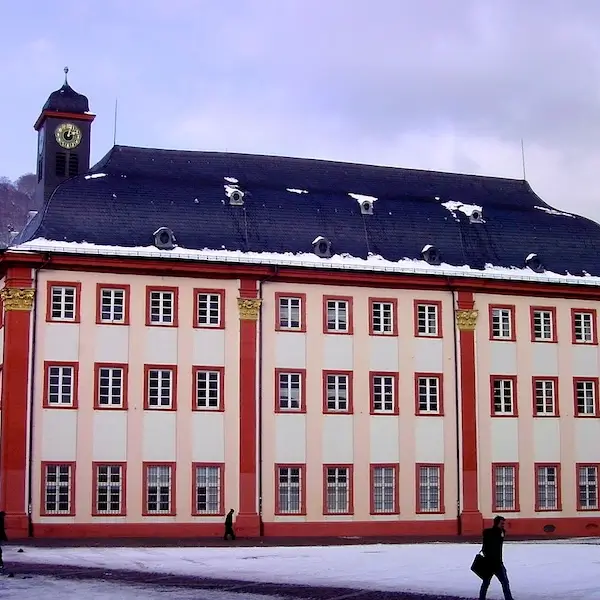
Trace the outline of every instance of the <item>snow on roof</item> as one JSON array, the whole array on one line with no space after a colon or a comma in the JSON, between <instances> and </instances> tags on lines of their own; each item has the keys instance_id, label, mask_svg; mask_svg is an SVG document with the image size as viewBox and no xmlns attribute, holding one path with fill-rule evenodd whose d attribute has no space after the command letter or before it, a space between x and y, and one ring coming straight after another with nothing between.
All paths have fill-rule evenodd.
<instances>
[{"instance_id":1,"label":"snow on roof","mask_svg":"<svg viewBox=\"0 0 600 600\"><path fill-rule=\"evenodd\" d=\"M286 192L287 191L291 193L302 194L306 194L309 192L307 191L302 189L292 188L286 188Z\"/></svg>"},{"instance_id":2,"label":"snow on roof","mask_svg":"<svg viewBox=\"0 0 600 600\"><path fill-rule=\"evenodd\" d=\"M232 194L237 191L241 192L240 188L236 185L229 185L225 184L224 187L226 196L231 199Z\"/></svg>"},{"instance_id":3,"label":"snow on roof","mask_svg":"<svg viewBox=\"0 0 600 600\"><path fill-rule=\"evenodd\" d=\"M463 213L468 217L472 216L473 212L476 211L482 212L482 207L477 205L469 204L465 204L461 202L457 201L449 201L442 203L442 206L451 212L456 221L458 218L455 212L458 210Z\"/></svg>"},{"instance_id":4,"label":"snow on roof","mask_svg":"<svg viewBox=\"0 0 600 600\"><path fill-rule=\"evenodd\" d=\"M239 183L239 180L233 177L224 177L224 180L230 183L236 184Z\"/></svg>"},{"instance_id":5,"label":"snow on roof","mask_svg":"<svg viewBox=\"0 0 600 600\"><path fill-rule=\"evenodd\" d=\"M42 252L91 255L111 257L156 258L209 262L221 262L237 264L255 264L324 269L421 275L429 275L478 278L482 279L527 281L541 283L557 283L579 285L600 286L600 277L564 275L547 271L543 273L536 273L527 268L516 268L498 267L488 264L484 270L473 269L468 266L455 266L444 263L438 266L428 264L425 260L403 259L396 262L387 260L377 255L371 255L366 259L345 255L335 255L330 258L321 258L312 253L294 253L249 252L207 249L199 250L178 247L176 251L170 250L160 250L153 246L137 247L129 247L102 245L87 243L53 241L42 238L38 238L10 248L9 252ZM312 243L318 243L320 236Z\"/></svg>"},{"instance_id":6,"label":"snow on roof","mask_svg":"<svg viewBox=\"0 0 600 600\"><path fill-rule=\"evenodd\" d=\"M315 245L323 241L327 242L327 239L323 236L318 236L312 241L312 245Z\"/></svg>"},{"instance_id":7,"label":"snow on roof","mask_svg":"<svg viewBox=\"0 0 600 600\"><path fill-rule=\"evenodd\" d=\"M104 173L92 173L94 174L85 175L85 179L87 180L90 179L94 179L104 177L107 175Z\"/></svg>"},{"instance_id":8,"label":"snow on roof","mask_svg":"<svg viewBox=\"0 0 600 600\"><path fill-rule=\"evenodd\" d=\"M433 247L431 244L428 244L424 246L421 251L422 253L426 252Z\"/></svg>"},{"instance_id":9,"label":"snow on roof","mask_svg":"<svg viewBox=\"0 0 600 600\"><path fill-rule=\"evenodd\" d=\"M537 257L537 254L535 253L530 253L526 258L525 260L528 261L532 260L533 258Z\"/></svg>"},{"instance_id":10,"label":"snow on roof","mask_svg":"<svg viewBox=\"0 0 600 600\"><path fill-rule=\"evenodd\" d=\"M377 199L377 197L367 195L352 193L348 193L348 195L358 201L359 205L366 201L367 202L375 202Z\"/></svg>"},{"instance_id":11,"label":"snow on roof","mask_svg":"<svg viewBox=\"0 0 600 600\"><path fill-rule=\"evenodd\" d=\"M560 211L546 207L538 206L534 206L534 208L545 212L548 214L553 215L570 217L572 218L576 218L576 216L572 214Z\"/></svg>"}]
</instances>

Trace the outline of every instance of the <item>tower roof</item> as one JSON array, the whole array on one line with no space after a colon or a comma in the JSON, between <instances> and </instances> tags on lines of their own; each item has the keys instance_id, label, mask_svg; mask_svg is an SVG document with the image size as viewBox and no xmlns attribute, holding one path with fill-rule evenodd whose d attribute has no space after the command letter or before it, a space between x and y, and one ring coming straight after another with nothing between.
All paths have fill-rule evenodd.
<instances>
[{"instance_id":1,"label":"tower roof","mask_svg":"<svg viewBox=\"0 0 600 600\"><path fill-rule=\"evenodd\" d=\"M68 83L67 77L69 69L65 66L65 80L63 86L59 89L51 93L41 111L69 112L70 113L83 114L89 112L89 102L87 97L75 91Z\"/></svg>"}]
</instances>

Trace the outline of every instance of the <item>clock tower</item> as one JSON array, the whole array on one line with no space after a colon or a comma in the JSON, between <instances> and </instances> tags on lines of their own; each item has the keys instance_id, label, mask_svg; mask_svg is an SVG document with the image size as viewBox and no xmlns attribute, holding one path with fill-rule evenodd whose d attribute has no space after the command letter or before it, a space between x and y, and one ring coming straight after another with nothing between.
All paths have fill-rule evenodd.
<instances>
[{"instance_id":1,"label":"clock tower","mask_svg":"<svg viewBox=\"0 0 600 600\"><path fill-rule=\"evenodd\" d=\"M37 181L36 197L40 203L48 199L59 184L68 179L88 170L90 165L90 141L91 125L96 115L89 113L89 104L88 99L71 88L67 80L68 68L64 68L65 80L63 86L49 96L34 127L38 134Z\"/></svg>"}]
</instances>

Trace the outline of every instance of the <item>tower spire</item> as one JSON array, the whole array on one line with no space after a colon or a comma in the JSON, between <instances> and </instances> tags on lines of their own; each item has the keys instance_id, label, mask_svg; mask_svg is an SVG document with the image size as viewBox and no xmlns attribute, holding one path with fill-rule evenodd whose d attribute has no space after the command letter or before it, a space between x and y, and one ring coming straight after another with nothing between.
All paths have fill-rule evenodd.
<instances>
[{"instance_id":1,"label":"tower spire","mask_svg":"<svg viewBox=\"0 0 600 600\"><path fill-rule=\"evenodd\" d=\"M65 80L64 84L65 86L68 85L68 81L67 78L69 70L68 66L65 66L64 69L65 76Z\"/></svg>"}]
</instances>

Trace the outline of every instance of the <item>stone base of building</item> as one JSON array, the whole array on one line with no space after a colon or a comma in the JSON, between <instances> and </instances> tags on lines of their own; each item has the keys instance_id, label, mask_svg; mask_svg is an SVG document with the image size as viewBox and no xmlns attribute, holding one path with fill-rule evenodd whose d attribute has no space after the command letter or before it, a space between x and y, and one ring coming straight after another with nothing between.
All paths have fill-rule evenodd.
<instances>
[{"instance_id":1,"label":"stone base of building","mask_svg":"<svg viewBox=\"0 0 600 600\"><path fill-rule=\"evenodd\" d=\"M482 534L484 520L482 514L478 511L465 511L461 513L459 518L460 522L460 534L467 537L478 536Z\"/></svg>"},{"instance_id":2,"label":"stone base of building","mask_svg":"<svg viewBox=\"0 0 600 600\"><path fill-rule=\"evenodd\" d=\"M29 537L29 519L27 514L23 513L9 513L7 512L5 516L5 529L9 540L17 540Z\"/></svg>"},{"instance_id":3,"label":"stone base of building","mask_svg":"<svg viewBox=\"0 0 600 600\"><path fill-rule=\"evenodd\" d=\"M480 540L482 528L492 526L492 517L478 521L474 515L468 516L468 522L459 519L372 521L267 522L261 523L259 515L237 515L234 527L238 539L283 538L356 538L359 544L359 538L404 538L424 541L442 539L448 541L453 539ZM118 538L127 539L185 539L222 538L224 531L223 520L212 523L165 523L155 522L133 523L33 523L33 538L79 539L83 538L102 539ZM600 535L600 516L519 518L508 513L503 515L507 520L508 535L519 539L530 538L546 538L591 537ZM27 538L26 518L19 521L21 525L8 530L9 540Z\"/></svg>"}]
</instances>

